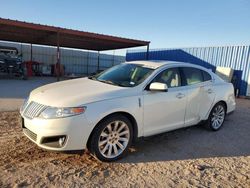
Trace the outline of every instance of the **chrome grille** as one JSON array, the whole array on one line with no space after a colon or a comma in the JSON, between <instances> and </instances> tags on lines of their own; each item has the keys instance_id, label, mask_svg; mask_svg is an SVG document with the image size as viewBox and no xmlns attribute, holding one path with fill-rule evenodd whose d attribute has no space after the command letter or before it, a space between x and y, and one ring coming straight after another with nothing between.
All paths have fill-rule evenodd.
<instances>
[{"instance_id":1,"label":"chrome grille","mask_svg":"<svg viewBox=\"0 0 250 188\"><path fill-rule=\"evenodd\" d=\"M23 128L23 130L24 134L34 141L38 140L37 139L37 134L33 133L33 132L26 128Z\"/></svg>"},{"instance_id":2,"label":"chrome grille","mask_svg":"<svg viewBox=\"0 0 250 188\"><path fill-rule=\"evenodd\" d=\"M31 101L25 109L24 114L24 116L30 119L34 119L33 118L38 116L47 106Z\"/></svg>"}]
</instances>

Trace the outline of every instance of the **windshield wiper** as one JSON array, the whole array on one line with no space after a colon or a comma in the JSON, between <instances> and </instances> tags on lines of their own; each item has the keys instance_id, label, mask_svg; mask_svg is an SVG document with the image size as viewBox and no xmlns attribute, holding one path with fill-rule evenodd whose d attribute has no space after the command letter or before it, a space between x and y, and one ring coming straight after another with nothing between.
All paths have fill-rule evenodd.
<instances>
[{"instance_id":1,"label":"windshield wiper","mask_svg":"<svg viewBox=\"0 0 250 188\"><path fill-rule=\"evenodd\" d=\"M98 81L109 84L116 85L115 83L109 80L98 80Z\"/></svg>"},{"instance_id":2,"label":"windshield wiper","mask_svg":"<svg viewBox=\"0 0 250 188\"><path fill-rule=\"evenodd\" d=\"M101 80L97 79L98 81L109 84L119 86L124 87L124 86L118 83L116 83L110 80Z\"/></svg>"},{"instance_id":3,"label":"windshield wiper","mask_svg":"<svg viewBox=\"0 0 250 188\"><path fill-rule=\"evenodd\" d=\"M93 76L88 76L88 79L95 80L97 80L97 78Z\"/></svg>"}]
</instances>

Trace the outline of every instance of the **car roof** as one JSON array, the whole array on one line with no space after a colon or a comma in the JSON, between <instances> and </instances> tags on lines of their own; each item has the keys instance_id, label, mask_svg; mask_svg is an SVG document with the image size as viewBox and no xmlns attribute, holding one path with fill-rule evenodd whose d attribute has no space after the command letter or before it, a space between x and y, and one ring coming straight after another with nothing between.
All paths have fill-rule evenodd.
<instances>
[{"instance_id":1,"label":"car roof","mask_svg":"<svg viewBox=\"0 0 250 188\"><path fill-rule=\"evenodd\" d=\"M204 67L193 64L185 62L173 61L167 61L155 60L151 60L149 61L135 61L125 62L127 63L143 65L144 67L153 68L151 69L156 69L163 66L171 66L175 65L180 66L187 66L196 67L202 69L207 69Z\"/></svg>"},{"instance_id":2,"label":"car roof","mask_svg":"<svg viewBox=\"0 0 250 188\"><path fill-rule=\"evenodd\" d=\"M161 67L163 68L164 67L176 67L174 66L181 67L191 67L200 69L205 71L211 75L213 79L214 79L218 80L223 81L220 77L212 72L212 70L202 66L190 63L184 62L174 61L170 61L154 60L144 61L146 60L142 61L133 61L127 62L125 63L138 64L143 65L143 66L148 68L155 69L155 70Z\"/></svg>"},{"instance_id":3,"label":"car roof","mask_svg":"<svg viewBox=\"0 0 250 188\"><path fill-rule=\"evenodd\" d=\"M170 63L174 63L174 62L175 61L163 61L152 60L148 61L130 61L125 63L136 64L142 65L149 68L156 69L160 67ZM177 63L179 62L175 62L176 63Z\"/></svg>"}]
</instances>

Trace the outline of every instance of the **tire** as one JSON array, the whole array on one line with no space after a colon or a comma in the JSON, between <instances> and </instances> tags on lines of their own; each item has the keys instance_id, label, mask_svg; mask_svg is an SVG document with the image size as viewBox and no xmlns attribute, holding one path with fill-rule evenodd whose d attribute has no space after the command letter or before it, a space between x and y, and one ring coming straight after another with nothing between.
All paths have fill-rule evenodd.
<instances>
[{"instance_id":1,"label":"tire","mask_svg":"<svg viewBox=\"0 0 250 188\"><path fill-rule=\"evenodd\" d=\"M133 132L132 125L128 118L124 116L120 115L115 115L107 118L100 122L94 130L92 136L91 136L88 148L91 154L96 158L101 161L107 162L111 162L117 160L121 158L127 153L132 141L133 136Z\"/></svg>"},{"instance_id":2,"label":"tire","mask_svg":"<svg viewBox=\"0 0 250 188\"><path fill-rule=\"evenodd\" d=\"M218 102L212 109L210 113L209 117L206 123L205 124L206 128L207 128L213 131L218 131L223 125L225 119L226 113L226 107L224 103L220 102Z\"/></svg>"}]
</instances>

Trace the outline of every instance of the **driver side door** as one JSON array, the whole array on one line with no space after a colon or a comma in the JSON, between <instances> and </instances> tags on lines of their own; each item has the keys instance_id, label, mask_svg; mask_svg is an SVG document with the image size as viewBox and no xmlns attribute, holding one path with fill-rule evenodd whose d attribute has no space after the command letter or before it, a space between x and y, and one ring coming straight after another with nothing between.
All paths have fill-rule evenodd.
<instances>
[{"instance_id":1,"label":"driver side door","mask_svg":"<svg viewBox=\"0 0 250 188\"><path fill-rule=\"evenodd\" d=\"M182 85L181 77L180 73L179 68L170 68L163 71L156 76L151 83L156 82L165 83L168 87L168 91L150 91L148 85L143 93L144 123L144 136L148 136L176 129L184 126L185 111L187 102L186 91Z\"/></svg>"}]
</instances>

